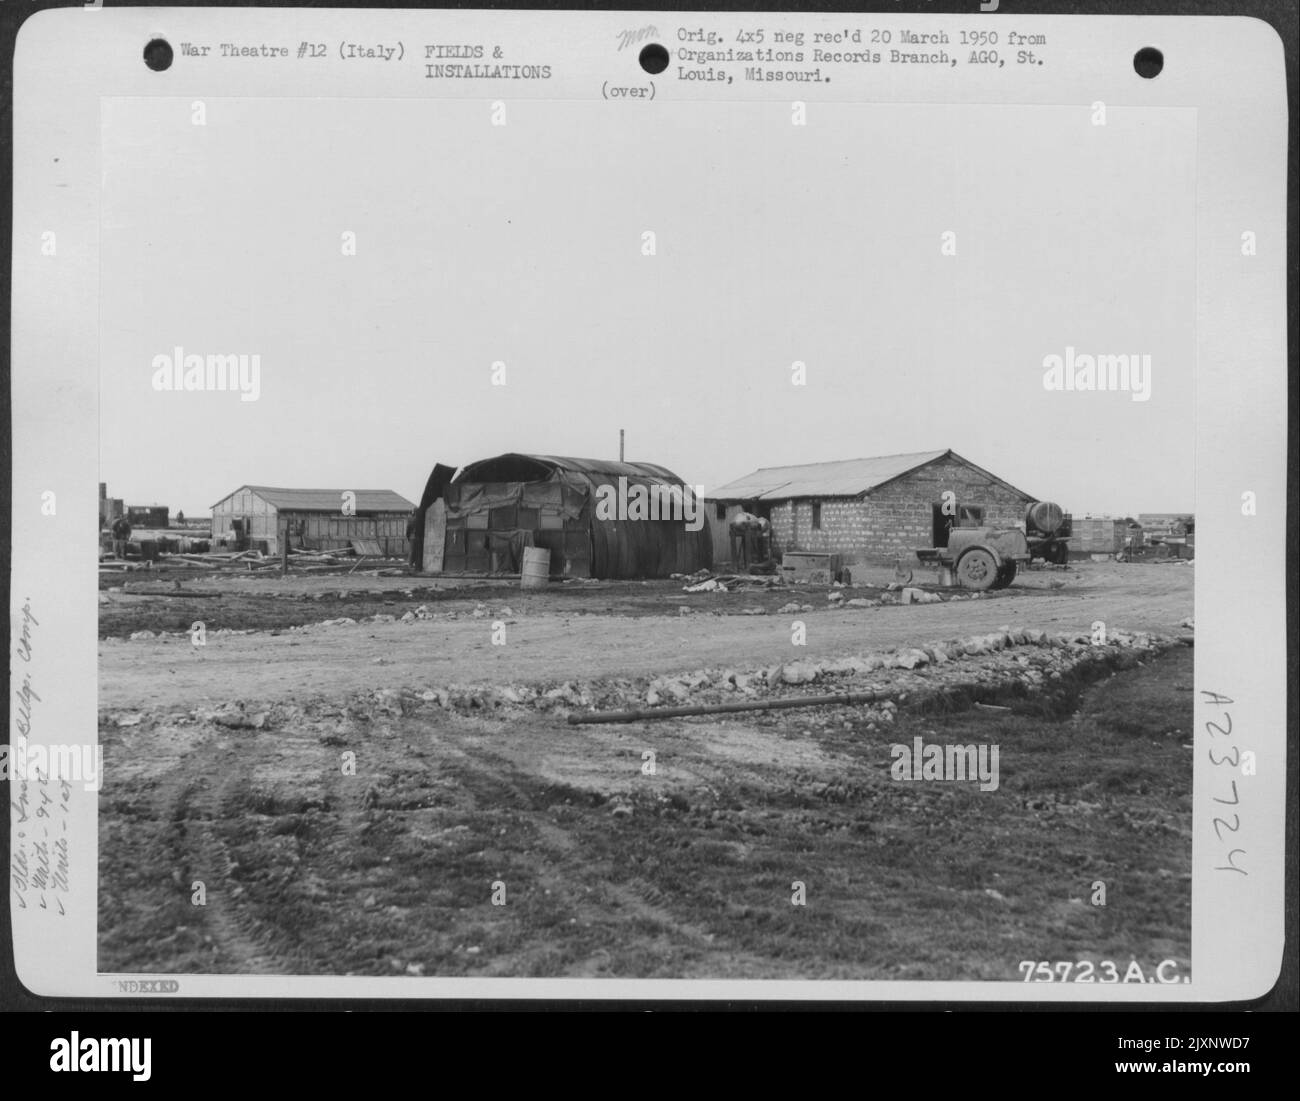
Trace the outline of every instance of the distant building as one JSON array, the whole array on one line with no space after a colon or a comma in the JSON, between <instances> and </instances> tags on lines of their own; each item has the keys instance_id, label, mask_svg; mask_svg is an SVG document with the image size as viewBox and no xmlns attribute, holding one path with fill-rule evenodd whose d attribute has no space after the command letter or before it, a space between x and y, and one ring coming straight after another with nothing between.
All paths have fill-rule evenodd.
<instances>
[{"instance_id":1,"label":"distant building","mask_svg":"<svg viewBox=\"0 0 1300 1101\"><path fill-rule=\"evenodd\" d=\"M731 517L742 510L770 520L775 556L791 551L839 553L845 563L911 558L917 548L946 545L945 526L950 517L943 512L944 493L952 492L960 525L1011 527L1024 522L1026 509L1037 499L948 449L795 466L763 468L708 494L716 559L730 559L726 530Z\"/></svg>"},{"instance_id":2,"label":"distant building","mask_svg":"<svg viewBox=\"0 0 1300 1101\"><path fill-rule=\"evenodd\" d=\"M1194 531L1194 515L1186 513L1141 513L1137 518L1147 535L1158 539L1167 537L1182 538L1190 531Z\"/></svg>"},{"instance_id":3,"label":"distant building","mask_svg":"<svg viewBox=\"0 0 1300 1101\"><path fill-rule=\"evenodd\" d=\"M125 507L123 499L107 497L107 484L100 482L99 487L99 520L101 529L110 527L115 520L125 515Z\"/></svg>"},{"instance_id":4,"label":"distant building","mask_svg":"<svg viewBox=\"0 0 1300 1101\"><path fill-rule=\"evenodd\" d=\"M280 553L282 535L287 523L291 547L313 550L340 550L349 548L354 540L365 540L377 544L379 552L390 557L407 556L407 525L415 505L391 490L299 489L244 485L212 506L212 540L237 547L260 547L270 554Z\"/></svg>"},{"instance_id":5,"label":"distant building","mask_svg":"<svg viewBox=\"0 0 1300 1101\"><path fill-rule=\"evenodd\" d=\"M1107 516L1088 516L1081 518L1074 518L1072 522L1072 533L1068 544L1072 557L1089 557L1094 554L1105 555L1116 555L1125 551L1127 542L1132 537L1130 527L1125 520ZM1137 534L1140 540L1140 527Z\"/></svg>"},{"instance_id":6,"label":"distant building","mask_svg":"<svg viewBox=\"0 0 1300 1101\"><path fill-rule=\"evenodd\" d=\"M158 529L165 529L169 527L169 507L160 505L141 506L131 505L126 507L126 516L133 528Z\"/></svg>"},{"instance_id":7,"label":"distant building","mask_svg":"<svg viewBox=\"0 0 1300 1101\"><path fill-rule=\"evenodd\" d=\"M1142 525L1146 542L1156 553L1169 554L1183 558L1193 558L1195 554L1195 519L1192 513L1142 513L1138 518Z\"/></svg>"}]
</instances>

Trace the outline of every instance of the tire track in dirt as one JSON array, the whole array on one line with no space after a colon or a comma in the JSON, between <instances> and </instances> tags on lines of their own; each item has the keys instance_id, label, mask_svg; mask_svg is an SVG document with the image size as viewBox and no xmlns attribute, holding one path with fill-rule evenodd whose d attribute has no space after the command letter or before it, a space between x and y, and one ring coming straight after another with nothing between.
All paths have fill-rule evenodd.
<instances>
[{"instance_id":1,"label":"tire track in dirt","mask_svg":"<svg viewBox=\"0 0 1300 1101\"><path fill-rule=\"evenodd\" d=\"M602 863L593 865L583 857L584 846L573 830L549 820L543 799L550 786L540 770L530 770L529 765L537 765L549 747L530 745L521 758L519 742L514 744L510 755L479 747L475 755L464 758L462 778L472 772L476 782L463 785L477 806L502 807L505 792L511 797L511 809L520 813L551 861L535 868L535 886L566 895L573 903L575 915L588 924L617 924L637 920L659 927L658 938L664 946L710 951L716 936L695 922L685 920L670 909L670 895L646 877ZM610 959L607 949L600 949L565 974L595 974ZM610 814L608 805L582 808L573 824L592 828L591 814ZM766 961L731 951L732 962L759 965ZM595 894L589 898L578 892L579 883L589 881L596 885ZM512 974L508 966L501 973Z\"/></svg>"},{"instance_id":2,"label":"tire track in dirt","mask_svg":"<svg viewBox=\"0 0 1300 1101\"><path fill-rule=\"evenodd\" d=\"M239 771L246 768L247 747L241 747L240 770L233 768L233 746L215 732L196 750L184 757L164 778L155 800L161 821L168 823L165 841L183 863L174 876L186 891L196 879L204 883L204 905L194 907L213 942L220 966L209 969L217 973L288 973L284 951L270 945L266 933L247 915L233 893L233 863L227 845L218 832L218 826L226 820L235 797L245 782Z\"/></svg>"}]
</instances>

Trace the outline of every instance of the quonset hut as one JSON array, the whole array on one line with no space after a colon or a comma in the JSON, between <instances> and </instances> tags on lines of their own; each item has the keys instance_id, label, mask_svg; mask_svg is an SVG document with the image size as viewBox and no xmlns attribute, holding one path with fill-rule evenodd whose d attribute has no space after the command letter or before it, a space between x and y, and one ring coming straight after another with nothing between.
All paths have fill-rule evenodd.
<instances>
[{"instance_id":1,"label":"quonset hut","mask_svg":"<svg viewBox=\"0 0 1300 1101\"><path fill-rule=\"evenodd\" d=\"M653 464L511 453L471 463L453 477L452 467L435 465L416 515L416 560L426 573L519 572L523 547L549 548L551 576L612 579L663 578L675 573L690 573L711 565L712 545L700 497L673 472Z\"/></svg>"}]
</instances>

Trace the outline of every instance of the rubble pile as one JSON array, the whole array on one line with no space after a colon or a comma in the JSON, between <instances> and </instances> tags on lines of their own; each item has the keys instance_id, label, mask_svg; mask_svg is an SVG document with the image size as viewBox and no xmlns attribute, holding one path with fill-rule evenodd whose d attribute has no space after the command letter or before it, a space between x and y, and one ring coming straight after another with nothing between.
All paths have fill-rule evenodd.
<instances>
[{"instance_id":1,"label":"rubble pile","mask_svg":"<svg viewBox=\"0 0 1300 1101\"><path fill-rule=\"evenodd\" d=\"M779 574L769 575L740 574L724 575L716 575L706 568L688 575L675 573L670 575L671 579L689 582L683 586L683 591L690 593L701 593L721 591L737 591L778 588L783 586L783 579Z\"/></svg>"},{"instance_id":2,"label":"rubble pile","mask_svg":"<svg viewBox=\"0 0 1300 1101\"><path fill-rule=\"evenodd\" d=\"M364 723L434 708L466 714L496 714L519 709L565 717L572 711L654 708L798 697L811 693L877 692L889 698L857 707L853 714L870 730L893 723L900 704L955 691L1038 693L1077 668L1091 663L1117 668L1135 663L1190 640L1138 632L1109 631L1105 643L1097 643L1087 634L1049 634L1044 631L1003 627L998 631L872 653L822 659L804 658L752 670L725 668L587 683L571 679L555 685L452 685L380 689L357 694L339 712ZM295 706L234 701L191 711L184 720L252 731L272 730L304 717ZM136 724L139 715L103 715L102 720L121 727ZM829 710L824 721L836 721Z\"/></svg>"},{"instance_id":3,"label":"rubble pile","mask_svg":"<svg viewBox=\"0 0 1300 1101\"><path fill-rule=\"evenodd\" d=\"M1098 644L1087 634L1050 634L1045 631L1004 627L994 632L872 653L825 659L799 659L752 670L725 668L662 675L647 679L618 679L587 684L571 679L555 686L519 685L496 686L462 685L409 690L407 699L463 712L520 708L566 715L573 710L611 710L712 704L807 695L811 686L824 693L875 691L892 697L863 710L870 723L891 723L900 701L960 689L999 691L1013 687L1032 695L1088 662L1116 665L1137 661L1187 640L1136 632L1110 631L1105 642Z\"/></svg>"}]
</instances>

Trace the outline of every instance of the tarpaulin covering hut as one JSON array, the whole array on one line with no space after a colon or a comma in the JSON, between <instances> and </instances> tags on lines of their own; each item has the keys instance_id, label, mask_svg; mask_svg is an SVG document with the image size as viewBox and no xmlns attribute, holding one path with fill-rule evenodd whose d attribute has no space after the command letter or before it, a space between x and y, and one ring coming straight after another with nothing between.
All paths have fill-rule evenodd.
<instances>
[{"instance_id":1,"label":"tarpaulin covering hut","mask_svg":"<svg viewBox=\"0 0 1300 1101\"><path fill-rule=\"evenodd\" d=\"M661 578L674 573L690 573L711 565L712 549L701 500L675 473L653 464L510 453L470 464L451 479L448 466L435 466L416 516L421 564L426 572L519 572L523 547L532 546L550 549L550 575L612 579ZM649 513L636 511L637 500L654 502ZM622 507L631 499L632 510Z\"/></svg>"}]
</instances>

